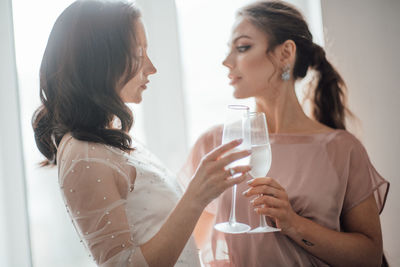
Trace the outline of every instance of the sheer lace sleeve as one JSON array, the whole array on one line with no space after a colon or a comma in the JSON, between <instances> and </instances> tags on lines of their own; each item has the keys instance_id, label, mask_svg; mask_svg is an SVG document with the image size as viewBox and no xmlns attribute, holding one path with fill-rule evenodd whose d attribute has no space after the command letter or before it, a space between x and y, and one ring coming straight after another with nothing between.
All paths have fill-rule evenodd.
<instances>
[{"instance_id":1,"label":"sheer lace sleeve","mask_svg":"<svg viewBox=\"0 0 400 267\"><path fill-rule=\"evenodd\" d=\"M70 139L59 149L59 180L65 203L73 223L84 244L90 252L96 263L100 266L148 266L138 245L133 243L132 233L126 213L126 204L127 194L133 190L133 180L136 175L135 168L122 165L123 157L114 153L106 146L98 144L93 144Z\"/></svg>"}]
</instances>

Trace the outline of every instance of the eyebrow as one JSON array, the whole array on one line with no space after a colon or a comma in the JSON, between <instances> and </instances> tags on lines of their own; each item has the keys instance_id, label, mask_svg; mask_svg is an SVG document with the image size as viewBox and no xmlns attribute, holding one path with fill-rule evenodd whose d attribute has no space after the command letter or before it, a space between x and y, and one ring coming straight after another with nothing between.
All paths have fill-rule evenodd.
<instances>
[{"instance_id":1,"label":"eyebrow","mask_svg":"<svg viewBox=\"0 0 400 267\"><path fill-rule=\"evenodd\" d=\"M250 39L252 38L247 35L241 35L237 37L233 40L232 44L233 43L234 43L238 41L238 40L242 38L246 38Z\"/></svg>"}]
</instances>

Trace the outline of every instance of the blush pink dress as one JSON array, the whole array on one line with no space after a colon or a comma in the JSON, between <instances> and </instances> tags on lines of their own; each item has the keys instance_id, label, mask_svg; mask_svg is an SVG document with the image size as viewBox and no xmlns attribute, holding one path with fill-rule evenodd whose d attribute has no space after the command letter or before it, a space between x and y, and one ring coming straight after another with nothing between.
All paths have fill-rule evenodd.
<instances>
[{"instance_id":1,"label":"blush pink dress","mask_svg":"<svg viewBox=\"0 0 400 267\"><path fill-rule=\"evenodd\" d=\"M311 134L270 134L270 140L272 152L272 164L268 176L274 178L286 189L291 205L296 213L332 230L341 231L341 219L344 214L374 193L379 212L383 210L389 187L389 183L379 175L371 163L364 147L353 135L344 130L335 130L327 133ZM212 230L209 236L208 246L202 251L202 260L206 266L327 266L327 264L310 254L281 232L261 234L241 234L235 235L225 234ZM180 182L183 186L187 185L202 156L217 146L221 144L223 126L216 126L202 135L195 144L179 176ZM245 183L238 185L236 211L237 221L249 224L253 229L259 225L259 217L254 211L248 199L240 194L250 187ZM231 190L227 191L207 207L207 211L216 214L216 223L230 220L229 216L231 204Z\"/></svg>"}]
</instances>

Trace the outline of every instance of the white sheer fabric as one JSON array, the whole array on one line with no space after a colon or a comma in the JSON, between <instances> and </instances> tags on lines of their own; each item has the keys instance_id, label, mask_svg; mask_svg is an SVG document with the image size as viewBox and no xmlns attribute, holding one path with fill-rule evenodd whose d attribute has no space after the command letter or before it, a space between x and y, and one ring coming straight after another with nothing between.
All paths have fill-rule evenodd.
<instances>
[{"instance_id":1,"label":"white sheer fabric","mask_svg":"<svg viewBox=\"0 0 400 267\"><path fill-rule=\"evenodd\" d=\"M139 246L151 239L159 230L178 201L182 193L173 175L140 143L134 139L135 150L130 154L125 153L115 148L101 144L75 140L70 134L66 134L60 143L57 156L59 176L59 182L65 203L74 225L82 241L98 265L103 266L147 266ZM190 238L180 256L175 266L200 266L198 251L192 238Z\"/></svg>"}]
</instances>

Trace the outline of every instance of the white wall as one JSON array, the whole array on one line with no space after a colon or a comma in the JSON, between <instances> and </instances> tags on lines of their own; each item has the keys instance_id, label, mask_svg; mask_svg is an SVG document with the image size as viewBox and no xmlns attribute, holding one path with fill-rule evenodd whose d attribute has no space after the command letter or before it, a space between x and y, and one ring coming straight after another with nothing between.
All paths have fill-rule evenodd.
<instances>
[{"instance_id":1,"label":"white wall","mask_svg":"<svg viewBox=\"0 0 400 267\"><path fill-rule=\"evenodd\" d=\"M399 160L400 156L400 91L399 84L400 70L399 66L400 58L399 48L400 38L400 1L396 0L377 1L373 0L339 0L333 1L321 0L326 45L329 56L338 68L347 83L349 94L349 106L362 123L358 130L359 136L363 142L374 165L380 174L390 181L391 185L385 209L381 216L385 251L390 264L394 266L400 266L400 210L398 204L400 200Z\"/></svg>"},{"instance_id":2,"label":"white wall","mask_svg":"<svg viewBox=\"0 0 400 267\"><path fill-rule=\"evenodd\" d=\"M0 218L0 266L30 266L31 262L30 257L28 226L28 219L26 207L24 168L20 127L19 108L16 67L15 63L14 44L11 5L11 0L2 0L0 3L0 34L1 38L0 47L0 128Z\"/></svg>"}]
</instances>

